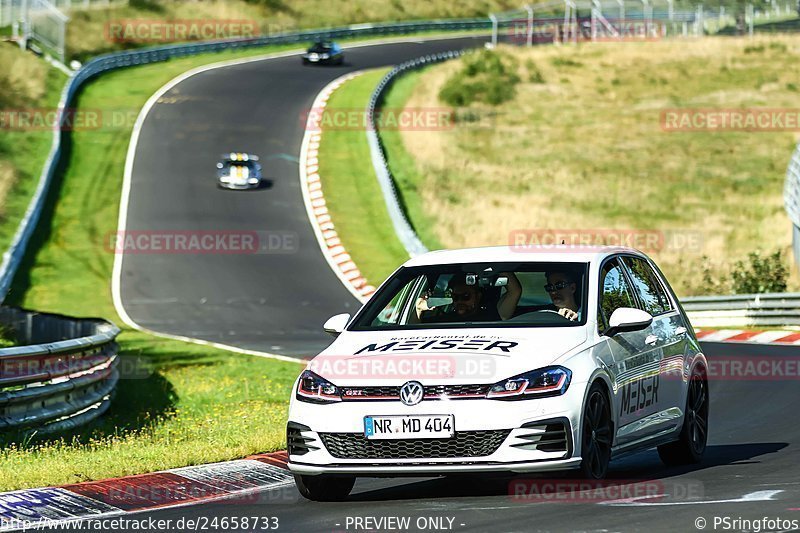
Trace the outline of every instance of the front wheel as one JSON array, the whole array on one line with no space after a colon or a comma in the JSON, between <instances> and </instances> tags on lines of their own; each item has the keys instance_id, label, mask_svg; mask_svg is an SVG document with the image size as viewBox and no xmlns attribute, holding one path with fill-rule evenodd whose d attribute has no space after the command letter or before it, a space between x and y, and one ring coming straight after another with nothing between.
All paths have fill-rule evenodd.
<instances>
[{"instance_id":1,"label":"front wheel","mask_svg":"<svg viewBox=\"0 0 800 533\"><path fill-rule=\"evenodd\" d=\"M707 443L709 403L708 383L704 372L695 370L690 380L683 426L678 440L658 447L658 452L661 459L667 466L677 466L699 463L704 455Z\"/></svg>"},{"instance_id":2,"label":"front wheel","mask_svg":"<svg viewBox=\"0 0 800 533\"><path fill-rule=\"evenodd\" d=\"M607 395L601 386L595 382L590 388L583 411L581 441L581 453L582 459L580 467L584 477L590 479L601 479L606 476L611 456L612 434L612 424L610 406Z\"/></svg>"},{"instance_id":3,"label":"front wheel","mask_svg":"<svg viewBox=\"0 0 800 533\"><path fill-rule=\"evenodd\" d=\"M310 500L317 501L342 501L348 496L354 485L355 481L355 476L309 475L301 475L294 475L295 483L301 495Z\"/></svg>"}]
</instances>

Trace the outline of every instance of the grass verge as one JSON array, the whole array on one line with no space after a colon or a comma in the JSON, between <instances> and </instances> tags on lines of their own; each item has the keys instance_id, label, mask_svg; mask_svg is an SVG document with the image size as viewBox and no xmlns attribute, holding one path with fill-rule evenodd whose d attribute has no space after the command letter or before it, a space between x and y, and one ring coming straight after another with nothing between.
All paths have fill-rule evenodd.
<instances>
[{"instance_id":1,"label":"grass verge","mask_svg":"<svg viewBox=\"0 0 800 533\"><path fill-rule=\"evenodd\" d=\"M364 128L336 128L332 120L323 120L322 135L319 151L320 175L327 206L337 231L348 252L364 277L376 287L401 264L408 259L408 255L395 233L378 183L372 165ZM379 69L367 72L345 83L333 93L327 104L325 114L329 116L360 114L375 87L389 69Z\"/></svg>"},{"instance_id":2,"label":"grass verge","mask_svg":"<svg viewBox=\"0 0 800 533\"><path fill-rule=\"evenodd\" d=\"M588 43L573 47L543 47L501 50L515 60L522 81L513 100L495 107L476 104L468 109L473 120L460 122L451 130L401 131L399 136L383 136L388 149L413 154L413 158L393 158L392 173L422 177L409 180L428 218L415 218L414 223L449 248L507 243L514 230L573 231L596 229L658 232L664 239L659 247L647 250L660 265L680 294L708 293L707 278L722 279L733 263L757 248L769 253L780 248L790 258L791 225L783 208L782 189L787 164L798 139L794 132L664 131L660 116L665 109L796 108L798 88L793 72L800 55L800 36L748 39L718 38L650 43ZM430 68L418 76L406 105L415 108L440 107L439 90L461 64L457 61Z\"/></svg>"},{"instance_id":3,"label":"grass verge","mask_svg":"<svg viewBox=\"0 0 800 533\"><path fill-rule=\"evenodd\" d=\"M120 351L126 362L139 361L134 375L121 381L110 413L78 435L66 435L44 439L6 439L0 454L0 490L68 483L231 459L283 447L287 404L291 385L301 367L296 364L237 354L153 336L126 328L119 337ZM113 126L71 132L41 221L7 300L9 304L79 316L104 316L121 323L114 310L109 287L114 256L105 249L105 238L116 229L125 156L131 135L132 119ZM140 109L149 96L175 76L195 66L233 57L232 52L188 58L111 72L88 83L76 101L76 109L106 113Z\"/></svg>"},{"instance_id":4,"label":"grass verge","mask_svg":"<svg viewBox=\"0 0 800 533\"><path fill-rule=\"evenodd\" d=\"M7 250L16 232L18 225L26 210L38 183L39 177L52 143L52 133L46 124L31 128L20 125L19 118L24 114L31 114L56 108L66 79L65 75L29 53L21 50L15 45L0 42L0 133L0 250Z\"/></svg>"},{"instance_id":5,"label":"grass verge","mask_svg":"<svg viewBox=\"0 0 800 533\"><path fill-rule=\"evenodd\" d=\"M476 3L454 3L444 0L356 0L336 3L334 10L327 0L305 0L256 2L245 0L215 0L199 2L177 2L169 0L135 0L124 6L113 6L106 9L72 10L66 32L68 56L81 60L102 53L145 46L179 40L168 29L168 21L216 22L214 32L208 39L242 35L264 36L310 28L338 27L361 23L471 17L485 17L490 11L500 11L519 7L511 0L482 0Z\"/></svg>"}]
</instances>

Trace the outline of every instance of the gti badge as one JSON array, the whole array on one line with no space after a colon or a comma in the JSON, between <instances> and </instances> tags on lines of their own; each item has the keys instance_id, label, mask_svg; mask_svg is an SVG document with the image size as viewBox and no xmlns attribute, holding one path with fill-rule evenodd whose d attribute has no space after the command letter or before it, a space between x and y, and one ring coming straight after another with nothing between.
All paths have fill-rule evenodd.
<instances>
[{"instance_id":1,"label":"gti badge","mask_svg":"<svg viewBox=\"0 0 800 533\"><path fill-rule=\"evenodd\" d=\"M424 395L424 390L422 384L416 381L409 381L400 387L400 399L405 405L412 406L421 402Z\"/></svg>"}]
</instances>

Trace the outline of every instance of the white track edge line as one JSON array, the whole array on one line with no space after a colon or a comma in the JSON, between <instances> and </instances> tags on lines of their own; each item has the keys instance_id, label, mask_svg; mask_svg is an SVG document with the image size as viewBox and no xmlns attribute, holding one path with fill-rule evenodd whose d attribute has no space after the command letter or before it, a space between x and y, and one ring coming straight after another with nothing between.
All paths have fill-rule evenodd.
<instances>
[{"instance_id":1,"label":"white track edge line","mask_svg":"<svg viewBox=\"0 0 800 533\"><path fill-rule=\"evenodd\" d=\"M117 232L123 232L126 228L132 176L132 171L136 149L142 126L149 112L161 96L180 83L197 74L211 70L255 62L302 54L302 50L289 51L221 61L199 66L182 73L165 84L150 97L141 110L134 124L125 162L117 228ZM125 310L121 296L121 274L123 253L115 254L111 280L112 298L116 312L125 324L134 329L154 336L198 344L243 354L306 364L306 360L259 351L244 349L205 340L159 332L141 326L132 319ZM353 44L344 48L357 48L387 44L411 43L418 44L422 42L455 39L469 37L474 35L442 35L425 38L416 38L405 36L395 39L382 39ZM352 293L351 287L339 274L338 268L334 268L323 250L323 254L334 272ZM303 138L303 147L307 149L308 131ZM300 164L301 180L305 171L304 165ZM310 218L310 222L316 233L315 219ZM362 297L359 293L356 298L363 303ZM321 234L317 236L321 249L323 243L319 240ZM302 190L305 196L305 183ZM478 34L473 37L482 36Z\"/></svg>"}]
</instances>

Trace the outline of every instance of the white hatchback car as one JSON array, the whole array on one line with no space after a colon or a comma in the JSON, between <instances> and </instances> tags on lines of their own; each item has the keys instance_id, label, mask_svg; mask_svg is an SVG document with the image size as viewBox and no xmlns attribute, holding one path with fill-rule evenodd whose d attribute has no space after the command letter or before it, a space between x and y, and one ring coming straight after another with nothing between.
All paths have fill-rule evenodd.
<instances>
[{"instance_id":1,"label":"white hatchback car","mask_svg":"<svg viewBox=\"0 0 800 533\"><path fill-rule=\"evenodd\" d=\"M689 322L663 275L648 257L636 250L616 247L496 247L433 252L409 260L388 279L354 317L336 315L324 325L337 339L309 363L293 389L287 431L289 465L301 494L313 500L335 500L347 497L357 476L435 476L467 472L531 472L579 468L587 478L604 478L612 456L655 446L664 462L671 465L699 462L706 448L709 400L706 361Z\"/></svg>"}]
</instances>

